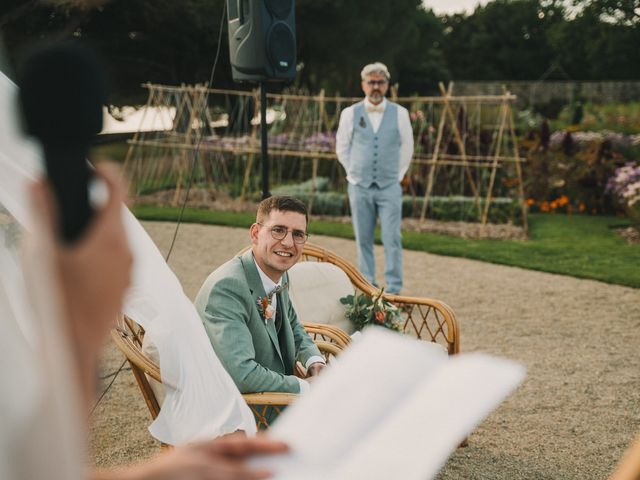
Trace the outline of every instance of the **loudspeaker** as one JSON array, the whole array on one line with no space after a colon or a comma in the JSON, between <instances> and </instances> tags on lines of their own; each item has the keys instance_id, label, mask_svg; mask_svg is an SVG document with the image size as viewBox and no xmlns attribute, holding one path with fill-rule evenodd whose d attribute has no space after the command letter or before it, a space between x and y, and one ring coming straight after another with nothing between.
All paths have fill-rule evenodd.
<instances>
[{"instance_id":1,"label":"loudspeaker","mask_svg":"<svg viewBox=\"0 0 640 480\"><path fill-rule=\"evenodd\" d=\"M233 81L244 82L277 81L292 80L296 74L296 42L294 0L227 0L230 57Z\"/></svg>"}]
</instances>

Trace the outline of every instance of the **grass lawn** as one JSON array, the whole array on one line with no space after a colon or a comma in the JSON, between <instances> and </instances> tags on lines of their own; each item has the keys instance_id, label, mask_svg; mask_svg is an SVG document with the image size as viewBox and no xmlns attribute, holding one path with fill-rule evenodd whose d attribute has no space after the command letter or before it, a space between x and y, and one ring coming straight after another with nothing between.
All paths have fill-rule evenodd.
<instances>
[{"instance_id":1,"label":"grass lawn","mask_svg":"<svg viewBox=\"0 0 640 480\"><path fill-rule=\"evenodd\" d=\"M403 245L406 249L422 251L443 255L462 257L542 271L598 280L605 282L640 288L640 245L629 246L615 231L611 226L625 226L625 221L613 217L597 216L530 214L529 219L531 240L525 242L501 240L469 240L437 234L407 232L403 233ZM185 209L183 221L197 223L247 227L253 222L254 215L246 213L220 212L195 209ZM178 217L179 208L140 206L133 209L139 220L175 221ZM351 226L337 223L314 221L310 227L310 233L349 238L354 238Z\"/></svg>"}]
</instances>

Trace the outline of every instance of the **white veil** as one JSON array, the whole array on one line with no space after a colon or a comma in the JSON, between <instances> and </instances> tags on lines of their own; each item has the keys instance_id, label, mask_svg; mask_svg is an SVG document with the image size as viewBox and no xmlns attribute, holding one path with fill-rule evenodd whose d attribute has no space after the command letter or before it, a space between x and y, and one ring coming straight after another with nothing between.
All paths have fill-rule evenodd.
<instances>
[{"instance_id":1,"label":"white veil","mask_svg":"<svg viewBox=\"0 0 640 480\"><path fill-rule=\"evenodd\" d=\"M198 439L211 438L238 430L253 434L256 429L252 413L212 349L198 314L176 278L147 234L131 213L123 206L123 218L134 260L132 285L126 296L124 312L143 326L150 341L156 345L164 381L176 388L165 388L166 394L159 416L149 428L153 436L162 442L177 445ZM0 187L0 217L12 218L29 232L35 227L27 205L26 186L42 171L40 150L20 135L15 110L17 87L0 71ZM7 279L12 275L0 263L0 277ZM6 306L0 303L0 322L4 322ZM29 338L29 327L24 327L21 332ZM22 295L14 291L11 296Z\"/></svg>"}]
</instances>

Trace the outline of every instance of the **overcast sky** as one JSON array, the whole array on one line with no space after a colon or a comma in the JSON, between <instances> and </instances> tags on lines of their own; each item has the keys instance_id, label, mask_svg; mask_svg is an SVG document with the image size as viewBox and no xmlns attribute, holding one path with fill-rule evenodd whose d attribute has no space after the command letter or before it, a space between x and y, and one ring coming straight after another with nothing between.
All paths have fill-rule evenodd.
<instances>
[{"instance_id":1,"label":"overcast sky","mask_svg":"<svg viewBox=\"0 0 640 480\"><path fill-rule=\"evenodd\" d=\"M427 7L432 9L436 14L457 13L463 11L472 12L479 3L483 5L489 2L486 0L424 0L424 3Z\"/></svg>"}]
</instances>

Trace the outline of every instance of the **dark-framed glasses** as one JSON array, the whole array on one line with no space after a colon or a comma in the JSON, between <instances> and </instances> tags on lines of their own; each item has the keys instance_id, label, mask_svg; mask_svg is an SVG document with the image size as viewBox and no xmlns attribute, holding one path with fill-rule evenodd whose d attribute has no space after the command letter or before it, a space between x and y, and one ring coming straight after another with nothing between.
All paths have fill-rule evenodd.
<instances>
[{"instance_id":1,"label":"dark-framed glasses","mask_svg":"<svg viewBox=\"0 0 640 480\"><path fill-rule=\"evenodd\" d=\"M386 80L367 80L366 83L367 85L372 86L383 86L387 84L389 82Z\"/></svg>"},{"instance_id":2,"label":"dark-framed glasses","mask_svg":"<svg viewBox=\"0 0 640 480\"><path fill-rule=\"evenodd\" d=\"M269 229L272 237L276 240L282 240L286 237L289 232L291 232L294 243L299 244L304 244L308 240L309 234L301 230L295 229L290 230L286 227L281 225L277 225L270 227L258 222L257 225L264 226Z\"/></svg>"}]
</instances>

